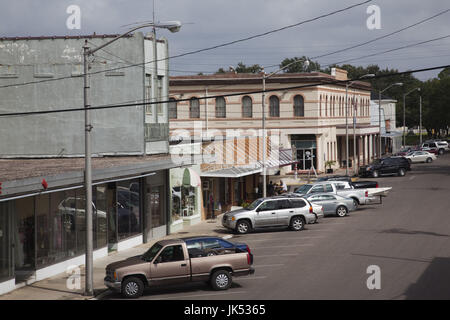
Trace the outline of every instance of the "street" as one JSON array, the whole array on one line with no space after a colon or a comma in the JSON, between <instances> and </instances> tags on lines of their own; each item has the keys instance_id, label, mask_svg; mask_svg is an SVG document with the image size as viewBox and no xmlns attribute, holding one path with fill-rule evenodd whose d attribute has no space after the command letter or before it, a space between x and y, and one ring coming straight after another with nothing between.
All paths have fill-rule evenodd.
<instances>
[{"instance_id":1,"label":"street","mask_svg":"<svg viewBox=\"0 0 450 320\"><path fill-rule=\"evenodd\" d=\"M450 293L450 192L450 154L446 153L431 164L412 164L412 170L403 177L382 177L377 179L381 187L392 186L392 190L380 205L363 206L345 218L326 217L318 224L308 225L305 230L298 232L276 229L264 230L241 236L234 234L231 241L246 242L254 254L255 275L234 278L232 289L222 292L214 291L204 283L185 284L180 286L147 289L141 299L152 300L168 299L233 300L345 299L450 299ZM367 283L373 272L368 272L368 266L379 266L381 278L381 288L369 290ZM110 292L103 299L121 299L121 295ZM231 233L224 229L219 231L225 236Z\"/></svg>"}]
</instances>

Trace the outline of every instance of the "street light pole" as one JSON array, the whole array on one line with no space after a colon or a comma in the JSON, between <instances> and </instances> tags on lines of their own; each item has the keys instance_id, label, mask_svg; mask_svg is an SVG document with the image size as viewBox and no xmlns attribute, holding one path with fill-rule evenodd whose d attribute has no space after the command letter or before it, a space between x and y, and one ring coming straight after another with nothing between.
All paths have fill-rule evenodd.
<instances>
[{"instance_id":1,"label":"street light pole","mask_svg":"<svg viewBox=\"0 0 450 320\"><path fill-rule=\"evenodd\" d=\"M413 92L413 91L418 90L420 93L420 88L415 88L404 94L403 95L403 133L402 131L403 137L403 146L404 148L406 144L405 137L405 131L406 123L405 116L406 100L406 96Z\"/></svg>"},{"instance_id":2,"label":"street light pole","mask_svg":"<svg viewBox=\"0 0 450 320\"><path fill-rule=\"evenodd\" d=\"M356 81L361 79L374 77L376 75L372 74L366 74L355 80L346 83L345 107L345 111L346 129L346 174L348 177L349 161L349 149L348 145L349 145L348 124L348 89L351 84ZM354 119L353 130L355 134L355 121ZM356 155L356 150L355 153Z\"/></svg>"},{"instance_id":3,"label":"street light pole","mask_svg":"<svg viewBox=\"0 0 450 320\"><path fill-rule=\"evenodd\" d=\"M173 22L157 23L147 23L134 28L91 50L87 45L87 39L83 47L83 54L84 72L83 77L84 87L83 92L85 124L85 174L84 178L85 196L86 201L85 206L85 225L86 229L85 242L86 240L85 251L85 290L84 294L87 296L92 296L94 292L93 291L93 235L92 202L92 176L91 153L91 132L93 128L90 117L89 106L89 91L90 87L88 79L88 60L89 56L130 33L141 28L150 27L166 28L172 32L177 32L181 27L181 23L177 21L171 21ZM156 71L155 63L157 59L156 52L154 50L154 70ZM154 39L154 43L156 43L155 38Z\"/></svg>"},{"instance_id":4,"label":"street light pole","mask_svg":"<svg viewBox=\"0 0 450 320\"><path fill-rule=\"evenodd\" d=\"M399 82L398 83L394 83L390 85L384 89L379 91L379 108L378 112L379 120L379 134L378 138L379 150L378 159L381 159L381 101L382 93L384 92L393 86L403 86L403 83Z\"/></svg>"},{"instance_id":5,"label":"street light pole","mask_svg":"<svg viewBox=\"0 0 450 320\"><path fill-rule=\"evenodd\" d=\"M420 93L419 106L419 118L420 116L419 125L419 136L420 146L422 146L422 96Z\"/></svg>"},{"instance_id":6,"label":"street light pole","mask_svg":"<svg viewBox=\"0 0 450 320\"><path fill-rule=\"evenodd\" d=\"M262 89L262 104L261 102L262 110L262 120L263 150L262 163L263 183L263 197L267 197L266 174L266 141L265 118L265 94L266 80L275 74L283 70L292 65L301 61L304 62L306 67L310 66L309 65L309 59L298 59L286 65L278 70L267 75L266 74L263 67L262 69L263 73L262 82L263 91Z\"/></svg>"},{"instance_id":7,"label":"street light pole","mask_svg":"<svg viewBox=\"0 0 450 320\"><path fill-rule=\"evenodd\" d=\"M262 158L263 180L263 197L267 197L266 166L266 139L265 118L265 93L266 75L264 69L263 70L263 81L262 104L261 102L262 110L262 142L263 146L262 147L263 153Z\"/></svg>"}]
</instances>

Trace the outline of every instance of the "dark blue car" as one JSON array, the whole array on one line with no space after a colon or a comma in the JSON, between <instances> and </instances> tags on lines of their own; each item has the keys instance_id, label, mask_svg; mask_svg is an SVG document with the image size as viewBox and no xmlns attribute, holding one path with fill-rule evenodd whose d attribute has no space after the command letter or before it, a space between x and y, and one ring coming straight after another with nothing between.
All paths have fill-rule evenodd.
<instances>
[{"instance_id":1,"label":"dark blue car","mask_svg":"<svg viewBox=\"0 0 450 320\"><path fill-rule=\"evenodd\" d=\"M199 236L193 237L182 238L186 243L190 257L195 257L224 254L234 252L248 252L251 259L251 263L253 263L253 255L250 249L247 244L243 243L234 243L227 241L222 238L218 237L204 236Z\"/></svg>"}]
</instances>

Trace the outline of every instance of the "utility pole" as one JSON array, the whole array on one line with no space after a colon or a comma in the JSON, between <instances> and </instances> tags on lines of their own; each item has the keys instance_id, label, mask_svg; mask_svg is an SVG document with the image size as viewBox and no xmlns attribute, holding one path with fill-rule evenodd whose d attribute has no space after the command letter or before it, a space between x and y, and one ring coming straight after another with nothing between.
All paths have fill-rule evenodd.
<instances>
[{"instance_id":1,"label":"utility pole","mask_svg":"<svg viewBox=\"0 0 450 320\"><path fill-rule=\"evenodd\" d=\"M85 137L85 198L86 202L85 213L86 240L85 247L86 252L85 261L85 290L84 294L87 296L92 296L94 292L93 291L93 239L92 204L92 189L91 144L91 139L90 135L92 128L89 109L90 108L89 101L89 90L90 88L88 78L88 59L90 52L86 39L83 47L84 71L83 77L84 83L84 93Z\"/></svg>"},{"instance_id":2,"label":"utility pole","mask_svg":"<svg viewBox=\"0 0 450 320\"><path fill-rule=\"evenodd\" d=\"M422 96L420 93L419 102L419 131L420 147L422 144Z\"/></svg>"},{"instance_id":3,"label":"utility pole","mask_svg":"<svg viewBox=\"0 0 450 320\"><path fill-rule=\"evenodd\" d=\"M263 153L262 157L263 181L263 197L267 197L266 173L266 144L265 113L265 95L266 79L266 75L264 69L263 70L263 84L262 101L262 105L261 103L262 109L262 139L263 149L262 147Z\"/></svg>"}]
</instances>

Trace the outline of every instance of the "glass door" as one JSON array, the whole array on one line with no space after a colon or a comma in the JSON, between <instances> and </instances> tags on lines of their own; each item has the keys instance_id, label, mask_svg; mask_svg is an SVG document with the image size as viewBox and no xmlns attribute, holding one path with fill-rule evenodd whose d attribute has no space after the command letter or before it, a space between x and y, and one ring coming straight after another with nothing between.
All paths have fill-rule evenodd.
<instances>
[{"instance_id":1,"label":"glass door","mask_svg":"<svg viewBox=\"0 0 450 320\"><path fill-rule=\"evenodd\" d=\"M34 197L27 197L15 201L15 220L14 245L13 243L14 251L14 257L15 269L16 283L26 281L34 274L35 268L35 225L34 202Z\"/></svg>"},{"instance_id":2,"label":"glass door","mask_svg":"<svg viewBox=\"0 0 450 320\"><path fill-rule=\"evenodd\" d=\"M107 222L107 230L108 248L108 252L117 251L118 236L117 231L117 212L116 203L117 205L115 183L111 183L107 185L106 192L106 200Z\"/></svg>"},{"instance_id":3,"label":"glass door","mask_svg":"<svg viewBox=\"0 0 450 320\"><path fill-rule=\"evenodd\" d=\"M11 232L11 211L9 210L10 204L7 202L0 202L0 282L7 279L12 278L14 270L13 266L13 262L11 246L12 241Z\"/></svg>"}]
</instances>

